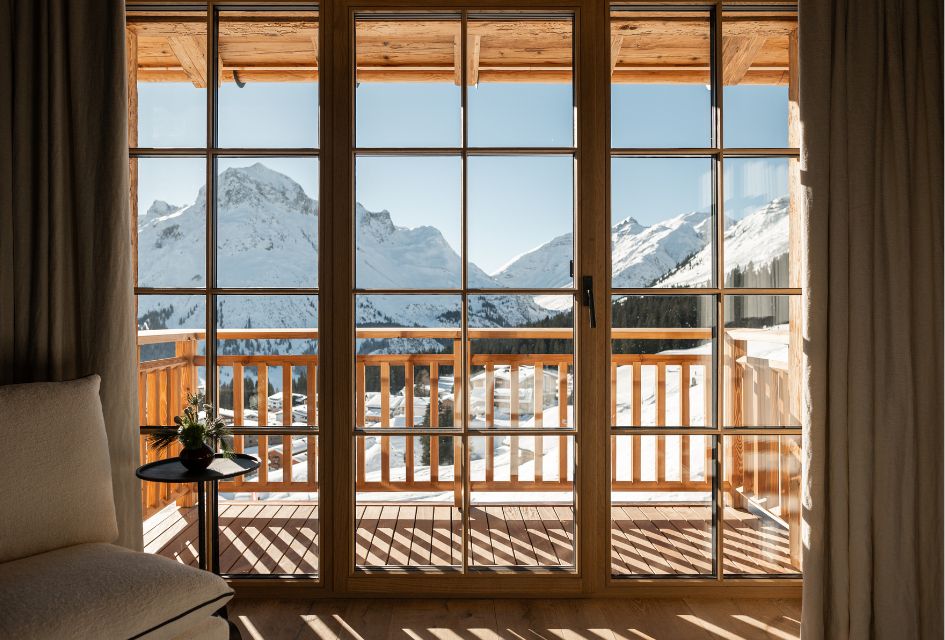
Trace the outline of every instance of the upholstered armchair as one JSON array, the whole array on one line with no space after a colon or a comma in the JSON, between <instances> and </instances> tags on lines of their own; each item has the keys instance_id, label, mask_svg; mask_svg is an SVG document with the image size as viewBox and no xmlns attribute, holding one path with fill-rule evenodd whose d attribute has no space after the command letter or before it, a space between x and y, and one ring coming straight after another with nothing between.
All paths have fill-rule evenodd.
<instances>
[{"instance_id":1,"label":"upholstered armchair","mask_svg":"<svg viewBox=\"0 0 945 640\"><path fill-rule=\"evenodd\" d=\"M0 387L0 424L4 453L0 466L0 637L23 639L228 638L228 621L214 615L234 594L220 577L158 556L136 552L113 544L118 535L107 440L99 395L99 376L67 382L23 384Z\"/></svg>"}]
</instances>

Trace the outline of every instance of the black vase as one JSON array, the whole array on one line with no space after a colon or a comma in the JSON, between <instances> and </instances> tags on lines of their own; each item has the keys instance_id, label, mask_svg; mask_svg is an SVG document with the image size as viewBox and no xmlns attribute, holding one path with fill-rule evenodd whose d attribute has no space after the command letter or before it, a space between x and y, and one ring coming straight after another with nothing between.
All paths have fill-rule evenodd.
<instances>
[{"instance_id":1,"label":"black vase","mask_svg":"<svg viewBox=\"0 0 945 640\"><path fill-rule=\"evenodd\" d=\"M198 448L192 449L186 448L182 449L179 456L181 462L190 472L199 472L204 470L210 465L214 458L214 451L205 444Z\"/></svg>"}]
</instances>

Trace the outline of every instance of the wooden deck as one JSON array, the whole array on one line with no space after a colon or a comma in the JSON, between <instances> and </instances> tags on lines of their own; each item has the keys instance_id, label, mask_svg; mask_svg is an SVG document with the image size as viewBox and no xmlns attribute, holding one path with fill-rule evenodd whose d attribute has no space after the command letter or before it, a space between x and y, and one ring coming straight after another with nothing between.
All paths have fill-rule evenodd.
<instances>
[{"instance_id":1,"label":"wooden deck","mask_svg":"<svg viewBox=\"0 0 945 640\"><path fill-rule=\"evenodd\" d=\"M221 504L221 572L226 573L279 574L308 574L317 573L319 546L317 505L310 503L229 502ZM705 574L711 572L711 513L708 507L669 505L615 505L612 519L613 571L615 575ZM445 505L390 505L362 505L357 508L357 562L364 566L460 566L462 562L462 518L458 509ZM471 541L470 564L474 566L573 566L573 508L565 506L515 506L475 506L470 514ZM787 532L747 512L728 509L725 533L726 573L793 573L788 557ZM195 508L169 507L145 521L144 550L196 566L197 518Z\"/></svg>"}]
</instances>

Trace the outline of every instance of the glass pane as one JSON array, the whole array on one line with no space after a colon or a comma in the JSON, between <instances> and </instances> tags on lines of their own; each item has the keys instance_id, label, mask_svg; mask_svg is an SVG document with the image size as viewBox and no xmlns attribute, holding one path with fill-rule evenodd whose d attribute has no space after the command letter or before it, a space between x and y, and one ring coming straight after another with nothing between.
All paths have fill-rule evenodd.
<instances>
[{"instance_id":1,"label":"glass pane","mask_svg":"<svg viewBox=\"0 0 945 640\"><path fill-rule=\"evenodd\" d=\"M470 348L469 359L469 422L473 428L526 428L573 427L573 296L521 296L479 295L469 297L468 310Z\"/></svg>"},{"instance_id":2,"label":"glass pane","mask_svg":"<svg viewBox=\"0 0 945 640\"><path fill-rule=\"evenodd\" d=\"M800 296L740 295L725 297L724 370L724 426L779 427L800 427L801 337L798 333L802 310Z\"/></svg>"},{"instance_id":3,"label":"glass pane","mask_svg":"<svg viewBox=\"0 0 945 640\"><path fill-rule=\"evenodd\" d=\"M181 414L189 393L205 392L205 345L206 299L201 295L138 295L137 300L137 316L139 424L155 426L174 425L173 418ZM166 456L160 452L147 451L148 460L161 459Z\"/></svg>"},{"instance_id":4,"label":"glass pane","mask_svg":"<svg viewBox=\"0 0 945 640\"><path fill-rule=\"evenodd\" d=\"M611 570L614 575L701 575L713 573L712 438L708 436L654 435L617 435L611 437L612 457L611 536Z\"/></svg>"},{"instance_id":5,"label":"glass pane","mask_svg":"<svg viewBox=\"0 0 945 640\"><path fill-rule=\"evenodd\" d=\"M357 83L355 92L356 108L356 147L458 147L461 143L461 72L460 21L458 17L431 15L421 18L371 17L359 16L356 22Z\"/></svg>"},{"instance_id":6,"label":"glass pane","mask_svg":"<svg viewBox=\"0 0 945 640\"><path fill-rule=\"evenodd\" d=\"M244 148L263 147L318 147L318 66L317 62L318 14L312 11L276 11L258 12L222 11L219 23L219 65L223 66L218 82L218 130L219 146Z\"/></svg>"},{"instance_id":7,"label":"glass pane","mask_svg":"<svg viewBox=\"0 0 945 640\"><path fill-rule=\"evenodd\" d=\"M467 70L469 122L469 145L479 147L568 147L573 145L574 119L574 103L572 87L572 22L571 18L517 18L513 20L501 16L469 20L467 31Z\"/></svg>"},{"instance_id":8,"label":"glass pane","mask_svg":"<svg viewBox=\"0 0 945 640\"><path fill-rule=\"evenodd\" d=\"M430 425L444 428L459 426L460 420L454 418L459 410L455 403L455 375L461 368L461 300L460 296L414 295L379 295L375 296L358 296L356 300L356 427L397 427Z\"/></svg>"},{"instance_id":9,"label":"glass pane","mask_svg":"<svg viewBox=\"0 0 945 640\"><path fill-rule=\"evenodd\" d=\"M356 279L358 288L420 289L425 288L457 288L461 286L462 269L461 252L462 161L458 156L416 157L379 157L363 156L356 159L356 255Z\"/></svg>"},{"instance_id":10,"label":"glass pane","mask_svg":"<svg viewBox=\"0 0 945 640\"><path fill-rule=\"evenodd\" d=\"M797 102L791 93L797 91L796 49L797 45L797 17L795 12L745 12L727 12L723 16L723 98L725 147L780 148L799 145Z\"/></svg>"},{"instance_id":11,"label":"glass pane","mask_svg":"<svg viewBox=\"0 0 945 640\"><path fill-rule=\"evenodd\" d=\"M470 499L469 559L472 566L514 566L525 567L574 566L574 436L525 436L507 435L473 437L469 439Z\"/></svg>"},{"instance_id":12,"label":"glass pane","mask_svg":"<svg viewBox=\"0 0 945 640\"><path fill-rule=\"evenodd\" d=\"M725 459L724 506L723 564L725 574L786 574L801 573L801 476L802 460L800 436L788 435L765 436L725 436Z\"/></svg>"},{"instance_id":13,"label":"glass pane","mask_svg":"<svg viewBox=\"0 0 945 640\"><path fill-rule=\"evenodd\" d=\"M371 435L355 438L357 479L356 520L356 565L361 566L429 566L446 567L462 565L462 534L463 520L460 508L462 501L461 476L458 465L461 456L460 439L452 437Z\"/></svg>"},{"instance_id":14,"label":"glass pane","mask_svg":"<svg viewBox=\"0 0 945 640\"><path fill-rule=\"evenodd\" d=\"M160 12L128 11L127 44L129 72L129 82L133 83L130 107L129 147L168 148L204 147L207 141L206 128L207 45L206 30L206 14L202 12Z\"/></svg>"},{"instance_id":15,"label":"glass pane","mask_svg":"<svg viewBox=\"0 0 945 640\"><path fill-rule=\"evenodd\" d=\"M318 302L316 296L302 295L257 296L247 295L228 295L217 297L217 354L219 411L226 420L237 426L301 426L318 424L315 399L318 371ZM256 447L267 443L252 443L236 436L236 449L261 457L263 452ZM290 447L287 435L285 441L281 438L273 438L269 445ZM261 469L260 480L266 482L268 474Z\"/></svg>"},{"instance_id":16,"label":"glass pane","mask_svg":"<svg viewBox=\"0 0 945 640\"><path fill-rule=\"evenodd\" d=\"M293 484L303 490L290 491L283 488L261 491L258 471L234 481L220 482L219 520L220 526L220 572L233 574L308 575L317 574L319 566L319 515L316 459L319 439L315 436L294 436L291 459L282 460L281 438L269 437L270 442L281 443L270 448L268 468L269 482L279 482L283 475L291 472ZM196 531L187 531L194 540L188 544L196 545Z\"/></svg>"},{"instance_id":17,"label":"glass pane","mask_svg":"<svg viewBox=\"0 0 945 640\"><path fill-rule=\"evenodd\" d=\"M797 160L785 158L733 158L725 161L724 182L725 201L724 216L726 226L724 254L727 287L785 288L791 284L791 259L798 256L790 256L791 235L800 233L799 225L792 223L792 204L789 192L789 174L797 169Z\"/></svg>"},{"instance_id":18,"label":"glass pane","mask_svg":"<svg viewBox=\"0 0 945 640\"><path fill-rule=\"evenodd\" d=\"M132 184L132 201L137 208L137 285L143 287L199 287L205 284L206 254L206 197L205 190L206 162L204 158L140 158L131 160L137 167L137 182Z\"/></svg>"},{"instance_id":19,"label":"glass pane","mask_svg":"<svg viewBox=\"0 0 945 640\"><path fill-rule=\"evenodd\" d=\"M644 426L697 427L713 425L713 379L716 302L713 296L619 296L613 298L612 307L611 416L613 426Z\"/></svg>"},{"instance_id":20,"label":"glass pane","mask_svg":"<svg viewBox=\"0 0 945 640\"><path fill-rule=\"evenodd\" d=\"M713 280L714 253L713 248L714 225L713 206L713 161L708 158L613 158L612 163L612 282L614 287L632 288L647 287L709 287Z\"/></svg>"},{"instance_id":21,"label":"glass pane","mask_svg":"<svg viewBox=\"0 0 945 640\"><path fill-rule=\"evenodd\" d=\"M573 286L570 268L574 253L574 169L572 156L532 156L498 157L469 157L467 169L468 189L468 286L476 288L508 287L519 288L555 288Z\"/></svg>"},{"instance_id":22,"label":"glass pane","mask_svg":"<svg viewBox=\"0 0 945 640\"><path fill-rule=\"evenodd\" d=\"M217 162L218 178L216 189L218 286L227 287L316 287L318 283L317 272L318 231L318 158L219 158Z\"/></svg>"},{"instance_id":23,"label":"glass pane","mask_svg":"<svg viewBox=\"0 0 945 640\"><path fill-rule=\"evenodd\" d=\"M711 145L711 83L710 72L711 44L709 16L707 12L665 12L617 11L612 14L611 29L611 106L611 143L614 148L705 147Z\"/></svg>"}]
</instances>

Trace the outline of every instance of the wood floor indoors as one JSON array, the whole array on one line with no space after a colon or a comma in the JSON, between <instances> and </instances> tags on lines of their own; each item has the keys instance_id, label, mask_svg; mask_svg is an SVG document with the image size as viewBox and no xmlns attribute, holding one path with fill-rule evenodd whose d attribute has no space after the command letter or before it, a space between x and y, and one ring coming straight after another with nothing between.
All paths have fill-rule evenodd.
<instances>
[{"instance_id":1,"label":"wood floor indoors","mask_svg":"<svg viewBox=\"0 0 945 640\"><path fill-rule=\"evenodd\" d=\"M230 618L238 625L244 640L383 640L391 639L442 640L746 640L773 638L779 640L799 638L800 600L722 599L686 599L490 600L326 600L318 601L237 599L230 606Z\"/></svg>"}]
</instances>

